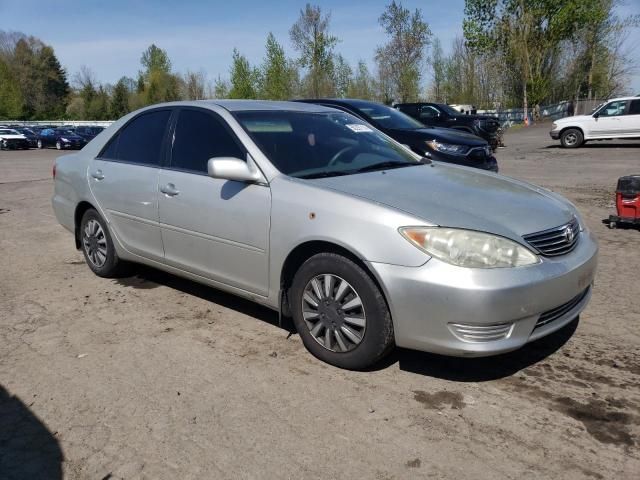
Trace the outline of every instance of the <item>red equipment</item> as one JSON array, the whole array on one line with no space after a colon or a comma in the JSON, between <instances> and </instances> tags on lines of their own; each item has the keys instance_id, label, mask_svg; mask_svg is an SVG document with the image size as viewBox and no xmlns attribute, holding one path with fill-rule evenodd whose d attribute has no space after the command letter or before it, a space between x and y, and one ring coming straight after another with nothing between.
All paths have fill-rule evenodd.
<instances>
[{"instance_id":1,"label":"red equipment","mask_svg":"<svg viewBox=\"0 0 640 480\"><path fill-rule=\"evenodd\" d=\"M616 199L617 215L611 215L609 218L609 228L614 228L619 224L631 224L640 225L640 175L633 175L629 176L620 177L617 184L616 195Z\"/></svg>"}]
</instances>

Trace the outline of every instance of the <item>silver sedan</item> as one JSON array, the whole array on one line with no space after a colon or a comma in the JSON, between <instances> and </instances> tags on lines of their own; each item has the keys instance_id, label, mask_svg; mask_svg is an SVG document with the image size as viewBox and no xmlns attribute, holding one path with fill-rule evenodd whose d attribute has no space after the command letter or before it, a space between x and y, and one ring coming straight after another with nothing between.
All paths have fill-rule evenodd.
<instances>
[{"instance_id":1,"label":"silver sedan","mask_svg":"<svg viewBox=\"0 0 640 480\"><path fill-rule=\"evenodd\" d=\"M513 350L555 331L577 317L589 301L596 268L597 244L573 204L545 189L491 173L426 160L348 113L316 105L284 102L240 101L201 101L160 104L128 114L103 131L80 152L56 159L53 208L60 223L72 232L92 271L105 278L123 274L132 263L146 264L245 297L291 316L305 346L315 356L338 367L364 369L398 346L456 356L491 355Z\"/></svg>"}]
</instances>

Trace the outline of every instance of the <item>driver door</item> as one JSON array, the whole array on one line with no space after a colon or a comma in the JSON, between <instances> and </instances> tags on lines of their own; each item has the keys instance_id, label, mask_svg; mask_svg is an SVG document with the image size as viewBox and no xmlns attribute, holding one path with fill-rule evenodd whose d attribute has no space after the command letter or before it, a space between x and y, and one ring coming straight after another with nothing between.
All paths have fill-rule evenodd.
<instances>
[{"instance_id":1,"label":"driver door","mask_svg":"<svg viewBox=\"0 0 640 480\"><path fill-rule=\"evenodd\" d=\"M605 138L616 138L626 136L625 117L628 102L625 100L617 100L609 103L599 110L596 115L592 115L592 119L589 125L588 137Z\"/></svg>"},{"instance_id":2,"label":"driver door","mask_svg":"<svg viewBox=\"0 0 640 480\"><path fill-rule=\"evenodd\" d=\"M264 296L268 295L268 262L271 196L270 187L263 185L213 178L207 174L208 159L215 157L231 157L246 159L248 153L223 119L208 109L182 107L180 111L171 138L171 152L169 163L159 173L159 212L160 226L167 264L218 282Z\"/></svg>"}]
</instances>

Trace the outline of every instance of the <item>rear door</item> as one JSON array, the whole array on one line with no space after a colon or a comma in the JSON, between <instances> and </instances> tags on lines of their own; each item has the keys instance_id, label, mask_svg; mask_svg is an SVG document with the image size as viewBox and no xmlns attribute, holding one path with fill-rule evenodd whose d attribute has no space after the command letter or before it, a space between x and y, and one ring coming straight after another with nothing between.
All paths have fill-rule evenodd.
<instances>
[{"instance_id":1,"label":"rear door","mask_svg":"<svg viewBox=\"0 0 640 480\"><path fill-rule=\"evenodd\" d=\"M171 153L168 165L159 172L159 216L166 263L218 282L264 296L268 295L268 247L271 201L271 195L269 186L213 178L207 175L207 161L214 157L233 157L246 160L247 152L223 119L211 110L183 107L179 111L171 139Z\"/></svg>"},{"instance_id":2,"label":"rear door","mask_svg":"<svg viewBox=\"0 0 640 480\"><path fill-rule=\"evenodd\" d=\"M165 108L141 113L125 125L109 142L98 157L91 162L88 172L89 185L105 218L109 222L112 232L126 249L138 255L157 261L163 261L164 255L158 217L158 182L159 168L165 151L166 139L172 110Z\"/></svg>"}]
</instances>

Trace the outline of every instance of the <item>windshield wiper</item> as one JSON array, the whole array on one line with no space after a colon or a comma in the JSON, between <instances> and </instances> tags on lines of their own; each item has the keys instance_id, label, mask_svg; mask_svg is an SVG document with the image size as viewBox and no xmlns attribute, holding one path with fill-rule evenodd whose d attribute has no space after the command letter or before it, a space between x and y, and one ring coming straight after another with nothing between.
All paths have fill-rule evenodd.
<instances>
[{"instance_id":1,"label":"windshield wiper","mask_svg":"<svg viewBox=\"0 0 640 480\"><path fill-rule=\"evenodd\" d=\"M352 172L346 171L325 171L321 172L317 172L304 175L296 176L297 178L306 179L324 178L329 177L342 176L348 174Z\"/></svg>"},{"instance_id":2,"label":"windshield wiper","mask_svg":"<svg viewBox=\"0 0 640 480\"><path fill-rule=\"evenodd\" d=\"M401 162L393 161L389 161L385 162L382 162L370 165L354 170L349 171L352 173L360 173L372 171L388 169L395 168L399 168L411 166L420 165L420 163Z\"/></svg>"}]
</instances>

